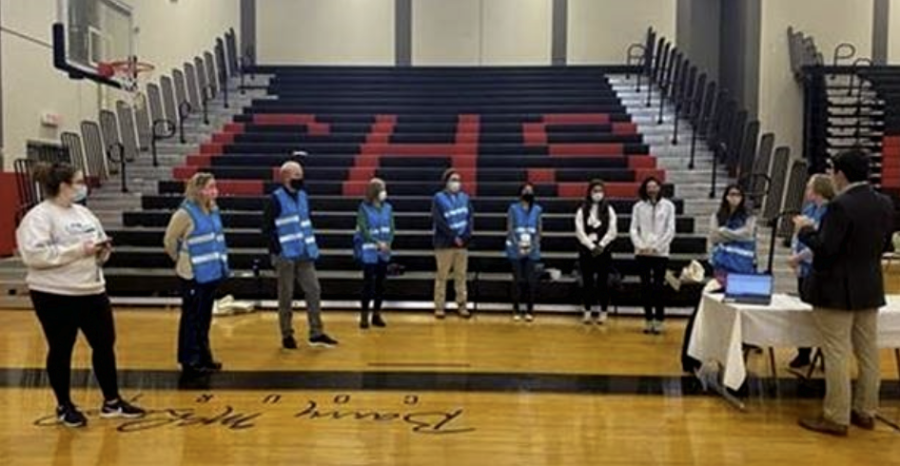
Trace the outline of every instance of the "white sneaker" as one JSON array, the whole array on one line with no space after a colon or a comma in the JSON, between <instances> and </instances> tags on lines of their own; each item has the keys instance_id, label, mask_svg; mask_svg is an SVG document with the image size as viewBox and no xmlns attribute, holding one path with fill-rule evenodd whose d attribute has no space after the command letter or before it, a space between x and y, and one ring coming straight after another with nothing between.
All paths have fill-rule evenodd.
<instances>
[{"instance_id":1,"label":"white sneaker","mask_svg":"<svg viewBox=\"0 0 900 466\"><path fill-rule=\"evenodd\" d=\"M606 321L607 321L608 313L605 311L601 311L597 320L598 325L605 325Z\"/></svg>"},{"instance_id":2,"label":"white sneaker","mask_svg":"<svg viewBox=\"0 0 900 466\"><path fill-rule=\"evenodd\" d=\"M645 324L643 332L645 334L651 334L655 332L655 321L651 320L647 320L649 321L645 321Z\"/></svg>"},{"instance_id":3,"label":"white sneaker","mask_svg":"<svg viewBox=\"0 0 900 466\"><path fill-rule=\"evenodd\" d=\"M528 322L532 322L534 319L534 317L532 313L527 313L525 316L525 320Z\"/></svg>"},{"instance_id":4,"label":"white sneaker","mask_svg":"<svg viewBox=\"0 0 900 466\"><path fill-rule=\"evenodd\" d=\"M521 320L521 315L519 313L515 313L514 311L513 320L518 322L519 321Z\"/></svg>"},{"instance_id":5,"label":"white sneaker","mask_svg":"<svg viewBox=\"0 0 900 466\"><path fill-rule=\"evenodd\" d=\"M583 319L582 322L587 325L591 324L592 322L591 312L589 311L584 311L583 315Z\"/></svg>"},{"instance_id":6,"label":"white sneaker","mask_svg":"<svg viewBox=\"0 0 900 466\"><path fill-rule=\"evenodd\" d=\"M662 321L655 321L655 329L654 333L658 335L663 333L664 331L664 322Z\"/></svg>"}]
</instances>

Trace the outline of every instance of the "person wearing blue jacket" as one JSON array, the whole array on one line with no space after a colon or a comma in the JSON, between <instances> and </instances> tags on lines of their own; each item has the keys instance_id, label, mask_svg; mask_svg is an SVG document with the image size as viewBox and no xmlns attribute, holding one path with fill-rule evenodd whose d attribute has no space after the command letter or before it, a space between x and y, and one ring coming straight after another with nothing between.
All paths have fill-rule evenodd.
<instances>
[{"instance_id":1,"label":"person wearing blue jacket","mask_svg":"<svg viewBox=\"0 0 900 466\"><path fill-rule=\"evenodd\" d=\"M462 183L460 173L453 169L447 169L443 175L444 189L433 195L432 212L434 232L433 241L437 267L434 294L435 317L442 320L445 316L446 283L452 271L455 286L456 299L460 316L467 318L472 317L467 307L467 289L468 247L473 232L474 214L470 198L462 189Z\"/></svg>"},{"instance_id":2,"label":"person wearing blue jacket","mask_svg":"<svg viewBox=\"0 0 900 466\"><path fill-rule=\"evenodd\" d=\"M388 265L391 259L391 248L394 237L395 227L392 205L387 202L387 192L385 182L378 178L372 178L367 188L365 199L358 208L356 231L354 235L354 252L363 269L363 285L361 296L360 328L368 330L370 322L369 307L372 302L371 325L385 328L386 324L381 315L385 279Z\"/></svg>"},{"instance_id":3,"label":"person wearing blue jacket","mask_svg":"<svg viewBox=\"0 0 900 466\"><path fill-rule=\"evenodd\" d=\"M506 254L511 263L513 274L513 294L514 320L520 320L523 316L520 305L522 301L526 301L526 309L524 315L525 321L533 321L534 301L538 280L536 265L540 260L540 242L542 234L542 206L535 204L534 186L527 182L520 190L520 199L510 205L507 215L507 227Z\"/></svg>"}]
</instances>

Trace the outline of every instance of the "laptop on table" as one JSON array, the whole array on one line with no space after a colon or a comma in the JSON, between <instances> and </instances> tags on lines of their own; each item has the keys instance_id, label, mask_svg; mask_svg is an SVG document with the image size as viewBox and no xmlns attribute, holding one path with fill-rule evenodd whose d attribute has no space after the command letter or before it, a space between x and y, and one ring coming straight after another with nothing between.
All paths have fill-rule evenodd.
<instances>
[{"instance_id":1,"label":"laptop on table","mask_svg":"<svg viewBox=\"0 0 900 466\"><path fill-rule=\"evenodd\" d=\"M773 289L773 276L769 275L729 274L727 277L725 291L725 301L742 304L759 305L767 305L771 304Z\"/></svg>"}]
</instances>

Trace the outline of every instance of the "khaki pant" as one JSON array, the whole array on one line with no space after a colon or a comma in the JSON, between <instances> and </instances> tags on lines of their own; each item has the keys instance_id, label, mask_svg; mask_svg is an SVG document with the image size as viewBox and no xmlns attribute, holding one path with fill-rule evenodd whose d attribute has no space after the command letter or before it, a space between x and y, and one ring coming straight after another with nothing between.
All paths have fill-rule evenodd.
<instances>
[{"instance_id":1,"label":"khaki pant","mask_svg":"<svg viewBox=\"0 0 900 466\"><path fill-rule=\"evenodd\" d=\"M826 391L823 413L825 418L841 425L849 425L851 410L874 417L878 406L880 385L879 351L877 345L878 310L852 311L815 308L813 315L822 337L822 350L825 362ZM851 380L849 364L851 349L857 360L859 371L856 391L851 400Z\"/></svg>"},{"instance_id":2,"label":"khaki pant","mask_svg":"<svg viewBox=\"0 0 900 466\"><path fill-rule=\"evenodd\" d=\"M455 286L456 300L460 310L467 309L467 276L468 254L467 249L447 248L445 249L436 249L435 253L437 265L437 271L435 281L434 298L435 312L442 312L445 310L446 291L446 284L452 270L453 278Z\"/></svg>"}]
</instances>

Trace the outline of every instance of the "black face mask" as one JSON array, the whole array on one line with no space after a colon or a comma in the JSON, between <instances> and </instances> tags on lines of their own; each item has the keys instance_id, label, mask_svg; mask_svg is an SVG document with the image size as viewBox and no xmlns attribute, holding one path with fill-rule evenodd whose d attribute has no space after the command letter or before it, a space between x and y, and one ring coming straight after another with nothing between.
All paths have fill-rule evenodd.
<instances>
[{"instance_id":1,"label":"black face mask","mask_svg":"<svg viewBox=\"0 0 900 466\"><path fill-rule=\"evenodd\" d=\"M536 196L532 193L526 193L521 195L521 199L526 202L530 204L534 202Z\"/></svg>"},{"instance_id":2,"label":"black face mask","mask_svg":"<svg viewBox=\"0 0 900 466\"><path fill-rule=\"evenodd\" d=\"M304 187L304 179L291 179L290 181L290 185L293 190L298 191L302 190Z\"/></svg>"}]
</instances>

